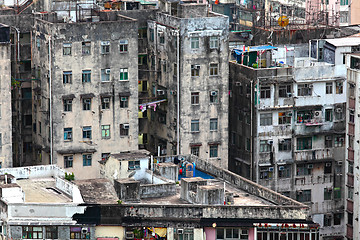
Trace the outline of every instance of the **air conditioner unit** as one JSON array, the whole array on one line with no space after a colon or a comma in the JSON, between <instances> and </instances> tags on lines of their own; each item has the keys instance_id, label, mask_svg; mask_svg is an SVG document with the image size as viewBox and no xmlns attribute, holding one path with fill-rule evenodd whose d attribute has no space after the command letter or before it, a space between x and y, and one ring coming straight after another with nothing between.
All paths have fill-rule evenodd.
<instances>
[{"instance_id":1,"label":"air conditioner unit","mask_svg":"<svg viewBox=\"0 0 360 240\"><path fill-rule=\"evenodd\" d=\"M90 104L91 103L91 99L84 99L84 103Z\"/></svg>"},{"instance_id":2,"label":"air conditioner unit","mask_svg":"<svg viewBox=\"0 0 360 240\"><path fill-rule=\"evenodd\" d=\"M338 113L342 113L343 111L343 109L341 108L336 108L335 112Z\"/></svg>"},{"instance_id":3,"label":"air conditioner unit","mask_svg":"<svg viewBox=\"0 0 360 240\"><path fill-rule=\"evenodd\" d=\"M72 100L66 100L67 105L68 104L72 104Z\"/></svg>"},{"instance_id":4,"label":"air conditioner unit","mask_svg":"<svg viewBox=\"0 0 360 240\"><path fill-rule=\"evenodd\" d=\"M129 124L123 124L123 129L129 129Z\"/></svg>"},{"instance_id":5,"label":"air conditioner unit","mask_svg":"<svg viewBox=\"0 0 360 240\"><path fill-rule=\"evenodd\" d=\"M326 163L325 166L327 167L331 167L331 163Z\"/></svg>"},{"instance_id":6,"label":"air conditioner unit","mask_svg":"<svg viewBox=\"0 0 360 240\"><path fill-rule=\"evenodd\" d=\"M88 159L92 159L92 155L87 155L86 158Z\"/></svg>"},{"instance_id":7,"label":"air conditioner unit","mask_svg":"<svg viewBox=\"0 0 360 240\"><path fill-rule=\"evenodd\" d=\"M313 164L308 164L307 167L309 169L313 169Z\"/></svg>"},{"instance_id":8,"label":"air conditioner unit","mask_svg":"<svg viewBox=\"0 0 360 240\"><path fill-rule=\"evenodd\" d=\"M159 95L160 96L165 94L165 91L163 90L157 90L157 95Z\"/></svg>"},{"instance_id":9,"label":"air conditioner unit","mask_svg":"<svg viewBox=\"0 0 360 240\"><path fill-rule=\"evenodd\" d=\"M345 141L344 138L339 138L340 143L341 142L344 142Z\"/></svg>"},{"instance_id":10,"label":"air conditioner unit","mask_svg":"<svg viewBox=\"0 0 360 240\"><path fill-rule=\"evenodd\" d=\"M104 98L103 101L105 103L109 103L110 101L110 99L108 98Z\"/></svg>"},{"instance_id":11,"label":"air conditioner unit","mask_svg":"<svg viewBox=\"0 0 360 240\"><path fill-rule=\"evenodd\" d=\"M292 97L292 93L287 93L287 97Z\"/></svg>"},{"instance_id":12,"label":"air conditioner unit","mask_svg":"<svg viewBox=\"0 0 360 240\"><path fill-rule=\"evenodd\" d=\"M200 69L200 65L196 65L195 64L194 69Z\"/></svg>"},{"instance_id":13,"label":"air conditioner unit","mask_svg":"<svg viewBox=\"0 0 360 240\"><path fill-rule=\"evenodd\" d=\"M313 84L309 84L308 86L309 88L313 88Z\"/></svg>"},{"instance_id":14,"label":"air conditioner unit","mask_svg":"<svg viewBox=\"0 0 360 240\"><path fill-rule=\"evenodd\" d=\"M281 171L285 170L285 167L283 166L279 166L279 171Z\"/></svg>"},{"instance_id":15,"label":"air conditioner unit","mask_svg":"<svg viewBox=\"0 0 360 240\"><path fill-rule=\"evenodd\" d=\"M273 140L269 140L268 139L267 144L272 145L273 144Z\"/></svg>"},{"instance_id":16,"label":"air conditioner unit","mask_svg":"<svg viewBox=\"0 0 360 240\"><path fill-rule=\"evenodd\" d=\"M314 114L315 117L320 118L322 115L322 111L315 111Z\"/></svg>"},{"instance_id":17,"label":"air conditioner unit","mask_svg":"<svg viewBox=\"0 0 360 240\"><path fill-rule=\"evenodd\" d=\"M332 136L326 136L325 139L328 140L332 140Z\"/></svg>"},{"instance_id":18,"label":"air conditioner unit","mask_svg":"<svg viewBox=\"0 0 360 240\"><path fill-rule=\"evenodd\" d=\"M285 143L285 139L281 139L280 142L281 144Z\"/></svg>"},{"instance_id":19,"label":"air conditioner unit","mask_svg":"<svg viewBox=\"0 0 360 240\"><path fill-rule=\"evenodd\" d=\"M172 90L170 92L171 95L176 95L176 91Z\"/></svg>"},{"instance_id":20,"label":"air conditioner unit","mask_svg":"<svg viewBox=\"0 0 360 240\"><path fill-rule=\"evenodd\" d=\"M237 86L241 86L241 82L235 82L236 87Z\"/></svg>"},{"instance_id":21,"label":"air conditioner unit","mask_svg":"<svg viewBox=\"0 0 360 240\"><path fill-rule=\"evenodd\" d=\"M269 172L273 172L274 170L274 168L273 167L269 167Z\"/></svg>"},{"instance_id":22,"label":"air conditioner unit","mask_svg":"<svg viewBox=\"0 0 360 240\"><path fill-rule=\"evenodd\" d=\"M286 116L289 117L293 116L292 115L292 112L286 112Z\"/></svg>"},{"instance_id":23,"label":"air conditioner unit","mask_svg":"<svg viewBox=\"0 0 360 240\"><path fill-rule=\"evenodd\" d=\"M71 157L70 155L67 159L70 161L74 160L73 159L72 155Z\"/></svg>"},{"instance_id":24,"label":"air conditioner unit","mask_svg":"<svg viewBox=\"0 0 360 240\"><path fill-rule=\"evenodd\" d=\"M165 117L159 117L159 122L165 122Z\"/></svg>"},{"instance_id":25,"label":"air conditioner unit","mask_svg":"<svg viewBox=\"0 0 360 240\"><path fill-rule=\"evenodd\" d=\"M337 163L340 167L343 163L342 161L338 161Z\"/></svg>"},{"instance_id":26,"label":"air conditioner unit","mask_svg":"<svg viewBox=\"0 0 360 240\"><path fill-rule=\"evenodd\" d=\"M105 74L110 74L111 72L111 70L109 69L105 69Z\"/></svg>"},{"instance_id":27,"label":"air conditioner unit","mask_svg":"<svg viewBox=\"0 0 360 240\"><path fill-rule=\"evenodd\" d=\"M87 234L88 232L88 228L84 227L81 229L81 233L83 234Z\"/></svg>"},{"instance_id":28,"label":"air conditioner unit","mask_svg":"<svg viewBox=\"0 0 360 240\"><path fill-rule=\"evenodd\" d=\"M121 97L120 101L127 101L127 97Z\"/></svg>"},{"instance_id":29,"label":"air conditioner unit","mask_svg":"<svg viewBox=\"0 0 360 240\"><path fill-rule=\"evenodd\" d=\"M210 95L213 96L217 96L218 92L216 91L211 91Z\"/></svg>"},{"instance_id":30,"label":"air conditioner unit","mask_svg":"<svg viewBox=\"0 0 360 240\"><path fill-rule=\"evenodd\" d=\"M177 229L177 234L180 234L178 235L183 234L184 230L183 232L183 229Z\"/></svg>"},{"instance_id":31,"label":"air conditioner unit","mask_svg":"<svg viewBox=\"0 0 360 240\"><path fill-rule=\"evenodd\" d=\"M162 155L166 155L167 154L167 150L166 149L162 149L161 152Z\"/></svg>"},{"instance_id":32,"label":"air conditioner unit","mask_svg":"<svg viewBox=\"0 0 360 240\"><path fill-rule=\"evenodd\" d=\"M125 238L128 239L134 239L134 233L132 232L126 232Z\"/></svg>"}]
</instances>

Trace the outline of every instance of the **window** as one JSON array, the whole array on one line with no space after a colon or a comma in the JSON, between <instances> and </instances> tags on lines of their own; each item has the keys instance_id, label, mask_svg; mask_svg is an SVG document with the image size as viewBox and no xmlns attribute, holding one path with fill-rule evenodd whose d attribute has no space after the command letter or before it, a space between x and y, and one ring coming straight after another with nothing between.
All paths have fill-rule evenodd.
<instances>
[{"instance_id":1,"label":"window","mask_svg":"<svg viewBox=\"0 0 360 240\"><path fill-rule=\"evenodd\" d=\"M282 98L287 98L292 96L292 90L291 85L279 85L279 97Z\"/></svg>"},{"instance_id":2,"label":"window","mask_svg":"<svg viewBox=\"0 0 360 240\"><path fill-rule=\"evenodd\" d=\"M73 166L73 157L72 155L70 156L64 156L64 167L67 168L72 168Z\"/></svg>"},{"instance_id":3,"label":"window","mask_svg":"<svg viewBox=\"0 0 360 240\"><path fill-rule=\"evenodd\" d=\"M72 45L71 43L63 43L63 55L71 55Z\"/></svg>"},{"instance_id":4,"label":"window","mask_svg":"<svg viewBox=\"0 0 360 240\"><path fill-rule=\"evenodd\" d=\"M91 110L91 98L86 98L82 99L83 103L83 110Z\"/></svg>"},{"instance_id":5,"label":"window","mask_svg":"<svg viewBox=\"0 0 360 240\"><path fill-rule=\"evenodd\" d=\"M191 120L191 132L199 132L199 120L198 119L196 120Z\"/></svg>"},{"instance_id":6,"label":"window","mask_svg":"<svg viewBox=\"0 0 360 240\"><path fill-rule=\"evenodd\" d=\"M136 161L128 161L128 169L131 170L140 169L140 161L138 160L134 160Z\"/></svg>"},{"instance_id":7,"label":"window","mask_svg":"<svg viewBox=\"0 0 360 240\"><path fill-rule=\"evenodd\" d=\"M154 40L154 29L153 28L149 28L150 41L153 42Z\"/></svg>"},{"instance_id":8,"label":"window","mask_svg":"<svg viewBox=\"0 0 360 240\"><path fill-rule=\"evenodd\" d=\"M312 86L314 85L310 84L298 84L298 96L311 96L312 94Z\"/></svg>"},{"instance_id":9,"label":"window","mask_svg":"<svg viewBox=\"0 0 360 240\"><path fill-rule=\"evenodd\" d=\"M192 92L191 95L191 104L194 105L198 105L199 103L199 92Z\"/></svg>"},{"instance_id":10,"label":"window","mask_svg":"<svg viewBox=\"0 0 360 240\"><path fill-rule=\"evenodd\" d=\"M219 37L215 36L211 36L213 37L210 37L210 47L211 49L218 48L219 46Z\"/></svg>"},{"instance_id":11,"label":"window","mask_svg":"<svg viewBox=\"0 0 360 240\"><path fill-rule=\"evenodd\" d=\"M42 227L22 226L22 238L25 239L43 239L43 234Z\"/></svg>"},{"instance_id":12,"label":"window","mask_svg":"<svg viewBox=\"0 0 360 240\"><path fill-rule=\"evenodd\" d=\"M336 94L343 94L343 83L341 82L337 82L336 85Z\"/></svg>"},{"instance_id":13,"label":"window","mask_svg":"<svg viewBox=\"0 0 360 240\"><path fill-rule=\"evenodd\" d=\"M120 53L124 53L128 52L128 40L123 40L125 39L121 40L120 41L119 43Z\"/></svg>"},{"instance_id":14,"label":"window","mask_svg":"<svg viewBox=\"0 0 360 240\"><path fill-rule=\"evenodd\" d=\"M267 126L272 125L272 113L262 113L264 114L260 114L260 126Z\"/></svg>"},{"instance_id":15,"label":"window","mask_svg":"<svg viewBox=\"0 0 360 240\"><path fill-rule=\"evenodd\" d=\"M334 190L334 199L341 199L341 187L335 187Z\"/></svg>"},{"instance_id":16,"label":"window","mask_svg":"<svg viewBox=\"0 0 360 240\"><path fill-rule=\"evenodd\" d=\"M194 77L198 77L200 74L200 65L191 65L191 76Z\"/></svg>"},{"instance_id":17,"label":"window","mask_svg":"<svg viewBox=\"0 0 360 240\"><path fill-rule=\"evenodd\" d=\"M304 123L311 122L312 119L314 114L313 115L313 111L309 110L305 110L303 111L298 111L297 114L297 123Z\"/></svg>"},{"instance_id":18,"label":"window","mask_svg":"<svg viewBox=\"0 0 360 240\"><path fill-rule=\"evenodd\" d=\"M159 119L158 117L159 123L166 124L166 113L160 113L159 111Z\"/></svg>"},{"instance_id":19,"label":"window","mask_svg":"<svg viewBox=\"0 0 360 240\"><path fill-rule=\"evenodd\" d=\"M72 141L72 128L64 128L64 140L68 141Z\"/></svg>"},{"instance_id":20,"label":"window","mask_svg":"<svg viewBox=\"0 0 360 240\"><path fill-rule=\"evenodd\" d=\"M143 65L147 65L147 55L138 55L138 64L139 66Z\"/></svg>"},{"instance_id":21,"label":"window","mask_svg":"<svg viewBox=\"0 0 360 240\"><path fill-rule=\"evenodd\" d=\"M191 37L191 49L198 49L199 47L199 37Z\"/></svg>"},{"instance_id":22,"label":"window","mask_svg":"<svg viewBox=\"0 0 360 240\"><path fill-rule=\"evenodd\" d=\"M64 71L63 74L63 83L65 84L69 84L67 83L71 84L72 82L72 71Z\"/></svg>"},{"instance_id":23,"label":"window","mask_svg":"<svg viewBox=\"0 0 360 240\"><path fill-rule=\"evenodd\" d=\"M333 146L332 136L325 136L325 148L332 148Z\"/></svg>"},{"instance_id":24,"label":"window","mask_svg":"<svg viewBox=\"0 0 360 240\"><path fill-rule=\"evenodd\" d=\"M324 214L324 226L331 226L332 224L332 215L328 214ZM325 199L325 195L324 196L324 200L331 200L329 199ZM325 194L325 192L323 193Z\"/></svg>"},{"instance_id":25,"label":"window","mask_svg":"<svg viewBox=\"0 0 360 240\"><path fill-rule=\"evenodd\" d=\"M92 137L92 131L91 126L84 126L83 129L83 138L86 139L91 139Z\"/></svg>"},{"instance_id":26,"label":"window","mask_svg":"<svg viewBox=\"0 0 360 240\"><path fill-rule=\"evenodd\" d=\"M128 79L128 68L121 68L120 71L120 80L127 81Z\"/></svg>"},{"instance_id":27,"label":"window","mask_svg":"<svg viewBox=\"0 0 360 240\"><path fill-rule=\"evenodd\" d=\"M341 108L336 108L335 111L335 120L343 120L343 109Z\"/></svg>"},{"instance_id":28,"label":"window","mask_svg":"<svg viewBox=\"0 0 360 240\"><path fill-rule=\"evenodd\" d=\"M278 177L281 178L290 178L291 176L291 165L281 165L283 166L279 166L278 169Z\"/></svg>"},{"instance_id":29,"label":"window","mask_svg":"<svg viewBox=\"0 0 360 240\"><path fill-rule=\"evenodd\" d=\"M46 226L46 239L58 239L58 228L55 226Z\"/></svg>"},{"instance_id":30,"label":"window","mask_svg":"<svg viewBox=\"0 0 360 240\"><path fill-rule=\"evenodd\" d=\"M217 131L218 129L218 119L216 118L212 118L214 119L210 119L210 131Z\"/></svg>"},{"instance_id":31,"label":"window","mask_svg":"<svg viewBox=\"0 0 360 240\"><path fill-rule=\"evenodd\" d=\"M344 137L340 136L335 136L334 141L334 147L343 147L344 145Z\"/></svg>"},{"instance_id":32,"label":"window","mask_svg":"<svg viewBox=\"0 0 360 240\"><path fill-rule=\"evenodd\" d=\"M297 176L299 176L310 175L312 171L313 168L313 164L298 164L296 167L297 172Z\"/></svg>"},{"instance_id":33,"label":"window","mask_svg":"<svg viewBox=\"0 0 360 240\"><path fill-rule=\"evenodd\" d=\"M251 142L250 138L246 138L246 147L245 145L246 151L250 151L251 149Z\"/></svg>"},{"instance_id":34,"label":"window","mask_svg":"<svg viewBox=\"0 0 360 240\"><path fill-rule=\"evenodd\" d=\"M325 121L330 122L332 121L333 110L331 109L325 109Z\"/></svg>"},{"instance_id":35,"label":"window","mask_svg":"<svg viewBox=\"0 0 360 240\"><path fill-rule=\"evenodd\" d=\"M147 37L147 28L146 27L144 28L139 28L138 31L138 38L141 39L146 39Z\"/></svg>"},{"instance_id":36,"label":"window","mask_svg":"<svg viewBox=\"0 0 360 240\"><path fill-rule=\"evenodd\" d=\"M158 34L159 43L162 44L166 43L165 42L165 38L164 33L163 31L159 31Z\"/></svg>"},{"instance_id":37,"label":"window","mask_svg":"<svg viewBox=\"0 0 360 240\"><path fill-rule=\"evenodd\" d=\"M101 100L101 109L103 110L110 109L110 97L102 97Z\"/></svg>"},{"instance_id":38,"label":"window","mask_svg":"<svg viewBox=\"0 0 360 240\"><path fill-rule=\"evenodd\" d=\"M300 150L307 150L312 149L312 137L304 137L300 138L297 138L297 148L295 149Z\"/></svg>"},{"instance_id":39,"label":"window","mask_svg":"<svg viewBox=\"0 0 360 240\"><path fill-rule=\"evenodd\" d=\"M332 172L332 166L331 162L327 162L323 164L325 165L324 168L324 174L331 174Z\"/></svg>"},{"instance_id":40,"label":"window","mask_svg":"<svg viewBox=\"0 0 360 240\"><path fill-rule=\"evenodd\" d=\"M120 124L120 136L128 136L129 134L129 124L127 123L123 124Z\"/></svg>"},{"instance_id":41,"label":"window","mask_svg":"<svg viewBox=\"0 0 360 240\"><path fill-rule=\"evenodd\" d=\"M102 138L105 139L109 139L110 137L110 125L103 125L101 126L102 132Z\"/></svg>"},{"instance_id":42,"label":"window","mask_svg":"<svg viewBox=\"0 0 360 240\"><path fill-rule=\"evenodd\" d=\"M349 121L350 123L354 123L355 118L355 114L354 110L351 110L350 108L349 113Z\"/></svg>"},{"instance_id":43,"label":"window","mask_svg":"<svg viewBox=\"0 0 360 240\"><path fill-rule=\"evenodd\" d=\"M91 239L90 236L90 230L89 228L79 227L70 227L70 239Z\"/></svg>"},{"instance_id":44,"label":"window","mask_svg":"<svg viewBox=\"0 0 360 240\"><path fill-rule=\"evenodd\" d=\"M212 158L218 157L218 145L212 145L210 146L209 157Z\"/></svg>"},{"instance_id":45,"label":"window","mask_svg":"<svg viewBox=\"0 0 360 240\"><path fill-rule=\"evenodd\" d=\"M120 108L128 108L129 98L127 97L120 97Z\"/></svg>"},{"instance_id":46,"label":"window","mask_svg":"<svg viewBox=\"0 0 360 240\"><path fill-rule=\"evenodd\" d=\"M259 168L260 174L260 179L273 179L273 175L274 169L273 167L261 167Z\"/></svg>"},{"instance_id":47,"label":"window","mask_svg":"<svg viewBox=\"0 0 360 240\"><path fill-rule=\"evenodd\" d=\"M101 41L101 53L104 54L109 54L110 52L110 42L108 41Z\"/></svg>"},{"instance_id":48,"label":"window","mask_svg":"<svg viewBox=\"0 0 360 240\"><path fill-rule=\"evenodd\" d=\"M194 146L196 147L191 147L191 154L195 156L199 156L199 148L201 147L198 146Z\"/></svg>"},{"instance_id":49,"label":"window","mask_svg":"<svg viewBox=\"0 0 360 240\"><path fill-rule=\"evenodd\" d=\"M296 200L300 202L311 202L311 190L303 190L301 191L297 191L296 194Z\"/></svg>"},{"instance_id":50,"label":"window","mask_svg":"<svg viewBox=\"0 0 360 240\"><path fill-rule=\"evenodd\" d=\"M290 151L291 149L291 138L287 139L283 139L279 140L279 146L278 144L279 151Z\"/></svg>"},{"instance_id":51,"label":"window","mask_svg":"<svg viewBox=\"0 0 360 240\"><path fill-rule=\"evenodd\" d=\"M270 87L270 86L260 86L260 98L270 98L270 92L271 94Z\"/></svg>"},{"instance_id":52,"label":"window","mask_svg":"<svg viewBox=\"0 0 360 240\"><path fill-rule=\"evenodd\" d=\"M331 200L332 198L332 188L324 188L324 200Z\"/></svg>"},{"instance_id":53,"label":"window","mask_svg":"<svg viewBox=\"0 0 360 240\"><path fill-rule=\"evenodd\" d=\"M210 76L217 76L218 74L218 65L219 64L213 63L211 64L210 65Z\"/></svg>"},{"instance_id":54,"label":"window","mask_svg":"<svg viewBox=\"0 0 360 240\"><path fill-rule=\"evenodd\" d=\"M348 199L354 200L353 199L353 193L354 189L350 187L348 187L348 197L347 195Z\"/></svg>"},{"instance_id":55,"label":"window","mask_svg":"<svg viewBox=\"0 0 360 240\"><path fill-rule=\"evenodd\" d=\"M41 45L41 41L40 38L36 38L36 45L38 50L40 50Z\"/></svg>"},{"instance_id":56,"label":"window","mask_svg":"<svg viewBox=\"0 0 360 240\"><path fill-rule=\"evenodd\" d=\"M340 213L334 213L334 225L340 225L341 223L342 214Z\"/></svg>"},{"instance_id":57,"label":"window","mask_svg":"<svg viewBox=\"0 0 360 240\"><path fill-rule=\"evenodd\" d=\"M64 100L63 103L64 107L64 111L67 112L71 112L72 110L72 100Z\"/></svg>"},{"instance_id":58,"label":"window","mask_svg":"<svg viewBox=\"0 0 360 240\"><path fill-rule=\"evenodd\" d=\"M340 5L348 5L348 0L340 0Z\"/></svg>"},{"instance_id":59,"label":"window","mask_svg":"<svg viewBox=\"0 0 360 240\"><path fill-rule=\"evenodd\" d=\"M111 70L109 69L101 69L101 80L102 82L106 82L110 81L110 76Z\"/></svg>"},{"instance_id":60,"label":"window","mask_svg":"<svg viewBox=\"0 0 360 240\"><path fill-rule=\"evenodd\" d=\"M91 166L92 160L92 154L83 154L83 166Z\"/></svg>"},{"instance_id":61,"label":"window","mask_svg":"<svg viewBox=\"0 0 360 240\"><path fill-rule=\"evenodd\" d=\"M271 150L271 145L268 140L260 140L260 152L270 152Z\"/></svg>"},{"instance_id":62,"label":"window","mask_svg":"<svg viewBox=\"0 0 360 240\"><path fill-rule=\"evenodd\" d=\"M91 70L83 70L82 73L82 81L83 83L90 82L91 82Z\"/></svg>"},{"instance_id":63,"label":"window","mask_svg":"<svg viewBox=\"0 0 360 240\"><path fill-rule=\"evenodd\" d=\"M89 41L84 41L86 42L82 42L82 54L85 55L90 55L91 53L91 42Z\"/></svg>"},{"instance_id":64,"label":"window","mask_svg":"<svg viewBox=\"0 0 360 240\"><path fill-rule=\"evenodd\" d=\"M332 94L333 92L333 83L332 82L328 82L327 84L326 82L326 94Z\"/></svg>"},{"instance_id":65,"label":"window","mask_svg":"<svg viewBox=\"0 0 360 240\"><path fill-rule=\"evenodd\" d=\"M218 103L218 91L214 90L216 91L210 91L210 103Z\"/></svg>"},{"instance_id":66,"label":"window","mask_svg":"<svg viewBox=\"0 0 360 240\"><path fill-rule=\"evenodd\" d=\"M278 124L281 125L287 124L291 124L291 119L292 113L290 112L279 112L278 115Z\"/></svg>"}]
</instances>

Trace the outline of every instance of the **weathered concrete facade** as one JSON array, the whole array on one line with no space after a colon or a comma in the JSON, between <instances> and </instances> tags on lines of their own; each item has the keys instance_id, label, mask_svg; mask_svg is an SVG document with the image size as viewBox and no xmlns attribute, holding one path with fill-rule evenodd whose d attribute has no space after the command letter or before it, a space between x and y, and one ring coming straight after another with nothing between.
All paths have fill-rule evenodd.
<instances>
[{"instance_id":1,"label":"weathered concrete facade","mask_svg":"<svg viewBox=\"0 0 360 240\"><path fill-rule=\"evenodd\" d=\"M39 107L33 119L39 128L36 143L49 149L53 157L52 162L66 168L70 172L74 172L77 179L93 177L99 177L100 173L99 161L111 153L123 151L134 150L138 149L137 92L137 81L138 77L137 64L138 43L137 41L137 20L115 14L109 15L100 15L101 22L91 23L57 23L55 15L39 15L35 22L33 44L35 48L33 52L34 58L33 65L42 81L35 87L39 88ZM47 154L43 151L43 162L48 163ZM46 16L47 20L40 20Z\"/></svg>"},{"instance_id":2,"label":"weathered concrete facade","mask_svg":"<svg viewBox=\"0 0 360 240\"><path fill-rule=\"evenodd\" d=\"M177 12L167 13L157 13L155 21L148 21L148 37L150 52L150 68L156 71L151 77L151 86L153 86L153 93L159 99L166 99L167 103L161 103L156 112L151 111L155 116L156 127L149 130L150 139L154 139L154 145L150 146L156 152L159 146L162 155L176 153L177 150L183 154L193 154L209 160L215 164L227 167L227 149L228 135L227 131L228 117L228 93L227 89L228 83L228 18L222 15L218 15L207 11L205 4L177 4ZM177 141L179 145L177 149Z\"/></svg>"},{"instance_id":3,"label":"weathered concrete facade","mask_svg":"<svg viewBox=\"0 0 360 240\"><path fill-rule=\"evenodd\" d=\"M244 176L251 178L260 184L280 192L285 195L306 203L310 206L313 219L321 225L321 238L341 236L345 225L344 216L344 169L342 165L345 158L345 98L346 94L345 83L346 78L344 65L333 65L311 61L307 58L297 58L293 67L255 69L236 63L230 63L231 90L234 95L229 107L237 110L230 113L230 119L234 124L230 124L230 164L229 169Z\"/></svg>"},{"instance_id":4,"label":"weathered concrete facade","mask_svg":"<svg viewBox=\"0 0 360 240\"><path fill-rule=\"evenodd\" d=\"M12 144L12 124L11 105L11 101L8 99L11 99L11 63L10 40L10 26L0 24L0 96L1 94L0 103L0 130L1 128L0 137L0 167L13 167Z\"/></svg>"}]
</instances>

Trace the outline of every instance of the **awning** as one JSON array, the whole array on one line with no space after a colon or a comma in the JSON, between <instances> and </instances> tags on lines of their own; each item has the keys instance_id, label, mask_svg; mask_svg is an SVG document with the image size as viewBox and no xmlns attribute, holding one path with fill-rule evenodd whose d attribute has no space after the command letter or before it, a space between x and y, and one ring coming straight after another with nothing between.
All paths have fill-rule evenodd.
<instances>
[{"instance_id":1,"label":"awning","mask_svg":"<svg viewBox=\"0 0 360 240\"><path fill-rule=\"evenodd\" d=\"M190 145L189 143L190 147L197 147L202 146L202 143L190 143Z\"/></svg>"},{"instance_id":2,"label":"awning","mask_svg":"<svg viewBox=\"0 0 360 240\"><path fill-rule=\"evenodd\" d=\"M233 158L237 161L241 162L247 165L251 165L249 161L248 163L245 159L242 159L237 157Z\"/></svg>"},{"instance_id":3,"label":"awning","mask_svg":"<svg viewBox=\"0 0 360 240\"><path fill-rule=\"evenodd\" d=\"M111 93L101 93L100 96L103 97L111 97L114 95Z\"/></svg>"},{"instance_id":4,"label":"awning","mask_svg":"<svg viewBox=\"0 0 360 240\"><path fill-rule=\"evenodd\" d=\"M80 97L83 98L92 98L96 96L92 93L87 93L89 94L81 94Z\"/></svg>"},{"instance_id":5,"label":"awning","mask_svg":"<svg viewBox=\"0 0 360 240\"><path fill-rule=\"evenodd\" d=\"M208 145L219 145L222 143L219 141L211 141L213 142L208 142Z\"/></svg>"},{"instance_id":6,"label":"awning","mask_svg":"<svg viewBox=\"0 0 360 240\"><path fill-rule=\"evenodd\" d=\"M120 92L119 95L121 97L126 97L131 96L131 93L129 92Z\"/></svg>"},{"instance_id":7,"label":"awning","mask_svg":"<svg viewBox=\"0 0 360 240\"><path fill-rule=\"evenodd\" d=\"M71 99L71 100L75 98L75 95L74 94L70 94L68 95L64 95L63 94L62 99L67 99L65 100Z\"/></svg>"},{"instance_id":8,"label":"awning","mask_svg":"<svg viewBox=\"0 0 360 240\"><path fill-rule=\"evenodd\" d=\"M266 167L271 166L273 165L269 162L262 162L258 164L260 167Z\"/></svg>"},{"instance_id":9,"label":"awning","mask_svg":"<svg viewBox=\"0 0 360 240\"><path fill-rule=\"evenodd\" d=\"M57 151L57 153L62 154L70 154L85 153L92 153L96 152L96 149L69 149L65 150L61 150Z\"/></svg>"}]
</instances>

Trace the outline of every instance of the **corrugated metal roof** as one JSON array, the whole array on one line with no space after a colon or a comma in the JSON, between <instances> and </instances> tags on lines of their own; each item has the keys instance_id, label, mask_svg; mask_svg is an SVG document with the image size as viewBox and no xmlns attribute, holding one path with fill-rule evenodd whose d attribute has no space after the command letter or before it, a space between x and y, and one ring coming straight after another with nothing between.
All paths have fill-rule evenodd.
<instances>
[{"instance_id":1,"label":"corrugated metal roof","mask_svg":"<svg viewBox=\"0 0 360 240\"><path fill-rule=\"evenodd\" d=\"M360 45L360 37L349 37L345 38L341 38L331 39L326 39L326 43L327 42L337 47L354 46Z\"/></svg>"}]
</instances>

